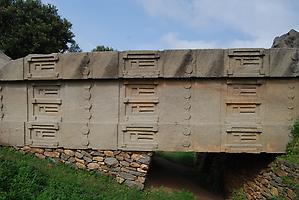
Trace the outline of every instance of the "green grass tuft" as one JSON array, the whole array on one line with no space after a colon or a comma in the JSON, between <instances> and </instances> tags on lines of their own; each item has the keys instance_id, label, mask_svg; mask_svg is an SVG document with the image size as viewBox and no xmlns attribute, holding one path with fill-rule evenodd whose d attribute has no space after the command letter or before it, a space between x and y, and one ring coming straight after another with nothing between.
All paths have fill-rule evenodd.
<instances>
[{"instance_id":1,"label":"green grass tuft","mask_svg":"<svg viewBox=\"0 0 299 200\"><path fill-rule=\"evenodd\" d=\"M188 166L193 166L195 164L196 160L196 153L192 152L165 152L157 151L159 152L155 152L155 155L159 156L171 161Z\"/></svg>"},{"instance_id":2,"label":"green grass tuft","mask_svg":"<svg viewBox=\"0 0 299 200\"><path fill-rule=\"evenodd\" d=\"M279 157L279 159L282 159L294 164L299 165L299 118L294 124L292 128L292 139L289 143L287 147L287 154L283 156Z\"/></svg>"}]
</instances>

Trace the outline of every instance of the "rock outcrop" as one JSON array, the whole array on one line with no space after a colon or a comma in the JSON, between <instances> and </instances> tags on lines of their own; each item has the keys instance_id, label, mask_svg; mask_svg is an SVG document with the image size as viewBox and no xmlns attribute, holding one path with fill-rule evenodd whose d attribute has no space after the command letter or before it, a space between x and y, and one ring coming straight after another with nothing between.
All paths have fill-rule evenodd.
<instances>
[{"instance_id":1,"label":"rock outcrop","mask_svg":"<svg viewBox=\"0 0 299 200\"><path fill-rule=\"evenodd\" d=\"M287 33L282 35L275 38L273 42L273 44L271 48L299 48L299 32L293 29L292 29Z\"/></svg>"}]
</instances>

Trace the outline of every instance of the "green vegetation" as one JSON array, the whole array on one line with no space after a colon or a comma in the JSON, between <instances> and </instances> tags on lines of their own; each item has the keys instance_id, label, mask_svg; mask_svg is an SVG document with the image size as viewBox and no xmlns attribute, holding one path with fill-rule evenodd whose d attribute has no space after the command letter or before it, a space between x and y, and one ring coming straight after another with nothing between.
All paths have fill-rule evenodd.
<instances>
[{"instance_id":1,"label":"green vegetation","mask_svg":"<svg viewBox=\"0 0 299 200\"><path fill-rule=\"evenodd\" d=\"M292 128L292 139L289 143L287 147L287 154L282 156L279 156L277 159L284 162L295 165L295 166L299 167L299 119L297 119ZM299 184L297 180L292 177L288 176L282 176L281 179L282 179L282 183L295 191L296 198L297 197L299 197ZM272 200L278 200L285 199L281 196L277 196L272 198L274 199ZM274 170L278 170L279 167L277 166L273 166L275 167Z\"/></svg>"},{"instance_id":2,"label":"green vegetation","mask_svg":"<svg viewBox=\"0 0 299 200\"><path fill-rule=\"evenodd\" d=\"M98 45L100 46L96 46L93 50L92 48L92 52L107 51L114 51L114 49L110 47L107 47L103 45Z\"/></svg>"},{"instance_id":3,"label":"green vegetation","mask_svg":"<svg viewBox=\"0 0 299 200\"><path fill-rule=\"evenodd\" d=\"M193 195L186 191L179 191L171 193L167 192L162 188L155 190L148 189L144 191L140 191L135 188L130 188L124 185L120 185L108 177L102 176L98 173L74 169L61 163L55 163L50 160L40 160L29 154L24 155L21 153L8 148L0 147L0 200L28 200L32 199L43 200L53 200L55 199L66 200L70 199L75 200L111 199L129 199L154 199L152 200L159 199L175 199L179 200L184 199L195 199Z\"/></svg>"},{"instance_id":4,"label":"green vegetation","mask_svg":"<svg viewBox=\"0 0 299 200\"><path fill-rule=\"evenodd\" d=\"M281 159L297 165L299 165L299 118L294 124L292 130L292 135L293 137L290 143L288 144L287 149L287 154L283 156L281 156L277 159Z\"/></svg>"},{"instance_id":5,"label":"green vegetation","mask_svg":"<svg viewBox=\"0 0 299 200\"><path fill-rule=\"evenodd\" d=\"M188 166L193 166L195 164L196 160L196 153L192 152L159 152L161 151L157 152L156 151L155 155L162 157L168 160L178 163Z\"/></svg>"},{"instance_id":6,"label":"green vegetation","mask_svg":"<svg viewBox=\"0 0 299 200\"><path fill-rule=\"evenodd\" d=\"M247 200L246 194L245 193L243 189L235 189L237 190L233 190L231 198L231 200Z\"/></svg>"},{"instance_id":7,"label":"green vegetation","mask_svg":"<svg viewBox=\"0 0 299 200\"><path fill-rule=\"evenodd\" d=\"M72 24L67 20L59 16L56 7L50 4L46 5L41 2L41 0L0 0L0 28L1 32L0 37L0 49L7 55L14 59L26 56L28 54L36 53L43 54L57 52L64 52L68 50L73 51L80 51L79 47L74 40L74 35L71 30ZM68 45L72 45L70 50Z\"/></svg>"}]
</instances>

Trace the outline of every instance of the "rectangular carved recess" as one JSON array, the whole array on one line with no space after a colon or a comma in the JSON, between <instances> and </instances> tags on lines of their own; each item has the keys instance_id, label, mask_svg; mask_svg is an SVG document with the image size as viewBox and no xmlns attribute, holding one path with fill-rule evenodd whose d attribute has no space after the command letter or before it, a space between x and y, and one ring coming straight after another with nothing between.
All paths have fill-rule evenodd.
<instances>
[{"instance_id":1,"label":"rectangular carved recess","mask_svg":"<svg viewBox=\"0 0 299 200\"><path fill-rule=\"evenodd\" d=\"M262 149L261 139L261 135L262 131L260 127L248 126L235 126L227 129L226 146L227 150L231 152L235 151L240 152L246 151L249 152L260 152Z\"/></svg>"},{"instance_id":2,"label":"rectangular carved recess","mask_svg":"<svg viewBox=\"0 0 299 200\"><path fill-rule=\"evenodd\" d=\"M262 133L261 124L261 113L260 88L261 84L255 81L249 81L244 80L243 83L239 81L228 81L227 87L226 108L225 125L226 123L225 138L224 144L225 142L226 151L240 151L244 150L253 151L260 151L262 146L260 138Z\"/></svg>"},{"instance_id":3,"label":"rectangular carved recess","mask_svg":"<svg viewBox=\"0 0 299 200\"><path fill-rule=\"evenodd\" d=\"M46 78L55 79L59 78L59 71L57 68L57 64L58 58L57 54L51 54L49 55L41 55L31 56L27 61L27 78L30 79L42 79Z\"/></svg>"},{"instance_id":4,"label":"rectangular carved recess","mask_svg":"<svg viewBox=\"0 0 299 200\"><path fill-rule=\"evenodd\" d=\"M125 96L124 100L125 108L125 114L127 121L131 121L131 120L135 121L137 119L144 120L152 122L157 121L157 105L159 101L157 95L157 85L155 84L127 84L125 87Z\"/></svg>"},{"instance_id":5,"label":"rectangular carved recess","mask_svg":"<svg viewBox=\"0 0 299 200\"><path fill-rule=\"evenodd\" d=\"M58 85L34 85L33 88L32 110L33 118L36 120L56 120L61 121L61 107L62 101L60 97L60 86Z\"/></svg>"},{"instance_id":6,"label":"rectangular carved recess","mask_svg":"<svg viewBox=\"0 0 299 200\"><path fill-rule=\"evenodd\" d=\"M149 125L129 125L124 127L122 131L123 133L121 140L122 140L122 144L121 148L126 149L130 149L135 150L133 149L148 150L152 150L157 149L158 145L157 143L155 134L157 133L158 129L156 125L153 126Z\"/></svg>"},{"instance_id":7,"label":"rectangular carved recess","mask_svg":"<svg viewBox=\"0 0 299 200\"><path fill-rule=\"evenodd\" d=\"M233 75L240 76L264 76L265 74L264 66L264 62L263 58L265 55L262 49L230 49L228 55L228 65L227 74L230 76L235 76Z\"/></svg>"},{"instance_id":8,"label":"rectangular carved recess","mask_svg":"<svg viewBox=\"0 0 299 200\"><path fill-rule=\"evenodd\" d=\"M52 147L57 147L58 145L57 135L58 133L59 127L57 123L35 123L33 122L28 124L28 131L29 131L27 140L27 144L29 144L33 146Z\"/></svg>"},{"instance_id":9,"label":"rectangular carved recess","mask_svg":"<svg viewBox=\"0 0 299 200\"><path fill-rule=\"evenodd\" d=\"M29 95L27 95L32 97L31 102L29 100L29 122L27 125L26 144L34 146L51 147L58 147L58 140L57 136L59 132L59 123L62 119L61 114L61 107L62 103L61 96L61 86L57 84L50 84L44 83L40 84L39 83L31 85L33 86L29 88Z\"/></svg>"},{"instance_id":10,"label":"rectangular carved recess","mask_svg":"<svg viewBox=\"0 0 299 200\"><path fill-rule=\"evenodd\" d=\"M124 61L124 66L123 73L125 77L158 77L160 73L160 70L158 64L159 56L157 53L153 52L149 52L145 53L128 53L123 57Z\"/></svg>"},{"instance_id":11,"label":"rectangular carved recess","mask_svg":"<svg viewBox=\"0 0 299 200\"><path fill-rule=\"evenodd\" d=\"M135 150L139 149L146 150L152 150L157 148L156 134L158 131L157 125L158 119L158 105L159 101L157 93L157 83L154 81L147 81L137 82L135 81L131 82L129 81L124 83L123 98L123 109L122 113L123 117L122 127L119 132L120 136L119 145L120 148L130 150Z\"/></svg>"}]
</instances>

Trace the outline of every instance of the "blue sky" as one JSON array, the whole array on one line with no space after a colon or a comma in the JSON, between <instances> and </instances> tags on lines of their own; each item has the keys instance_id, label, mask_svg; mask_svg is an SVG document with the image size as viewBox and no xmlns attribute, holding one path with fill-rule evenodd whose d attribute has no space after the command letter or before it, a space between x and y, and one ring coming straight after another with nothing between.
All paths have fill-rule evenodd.
<instances>
[{"instance_id":1,"label":"blue sky","mask_svg":"<svg viewBox=\"0 0 299 200\"><path fill-rule=\"evenodd\" d=\"M70 21L73 25L72 30L76 36L75 39L81 48L85 51L89 51L98 45L105 45L119 50L150 49L156 50L169 49L200 48L221 48L254 47L270 48L274 37L287 32L291 29L299 30L299 0L178 0L73 0L69 1L65 0L42 0L42 2L52 4L56 6L60 15Z\"/></svg>"}]
</instances>

